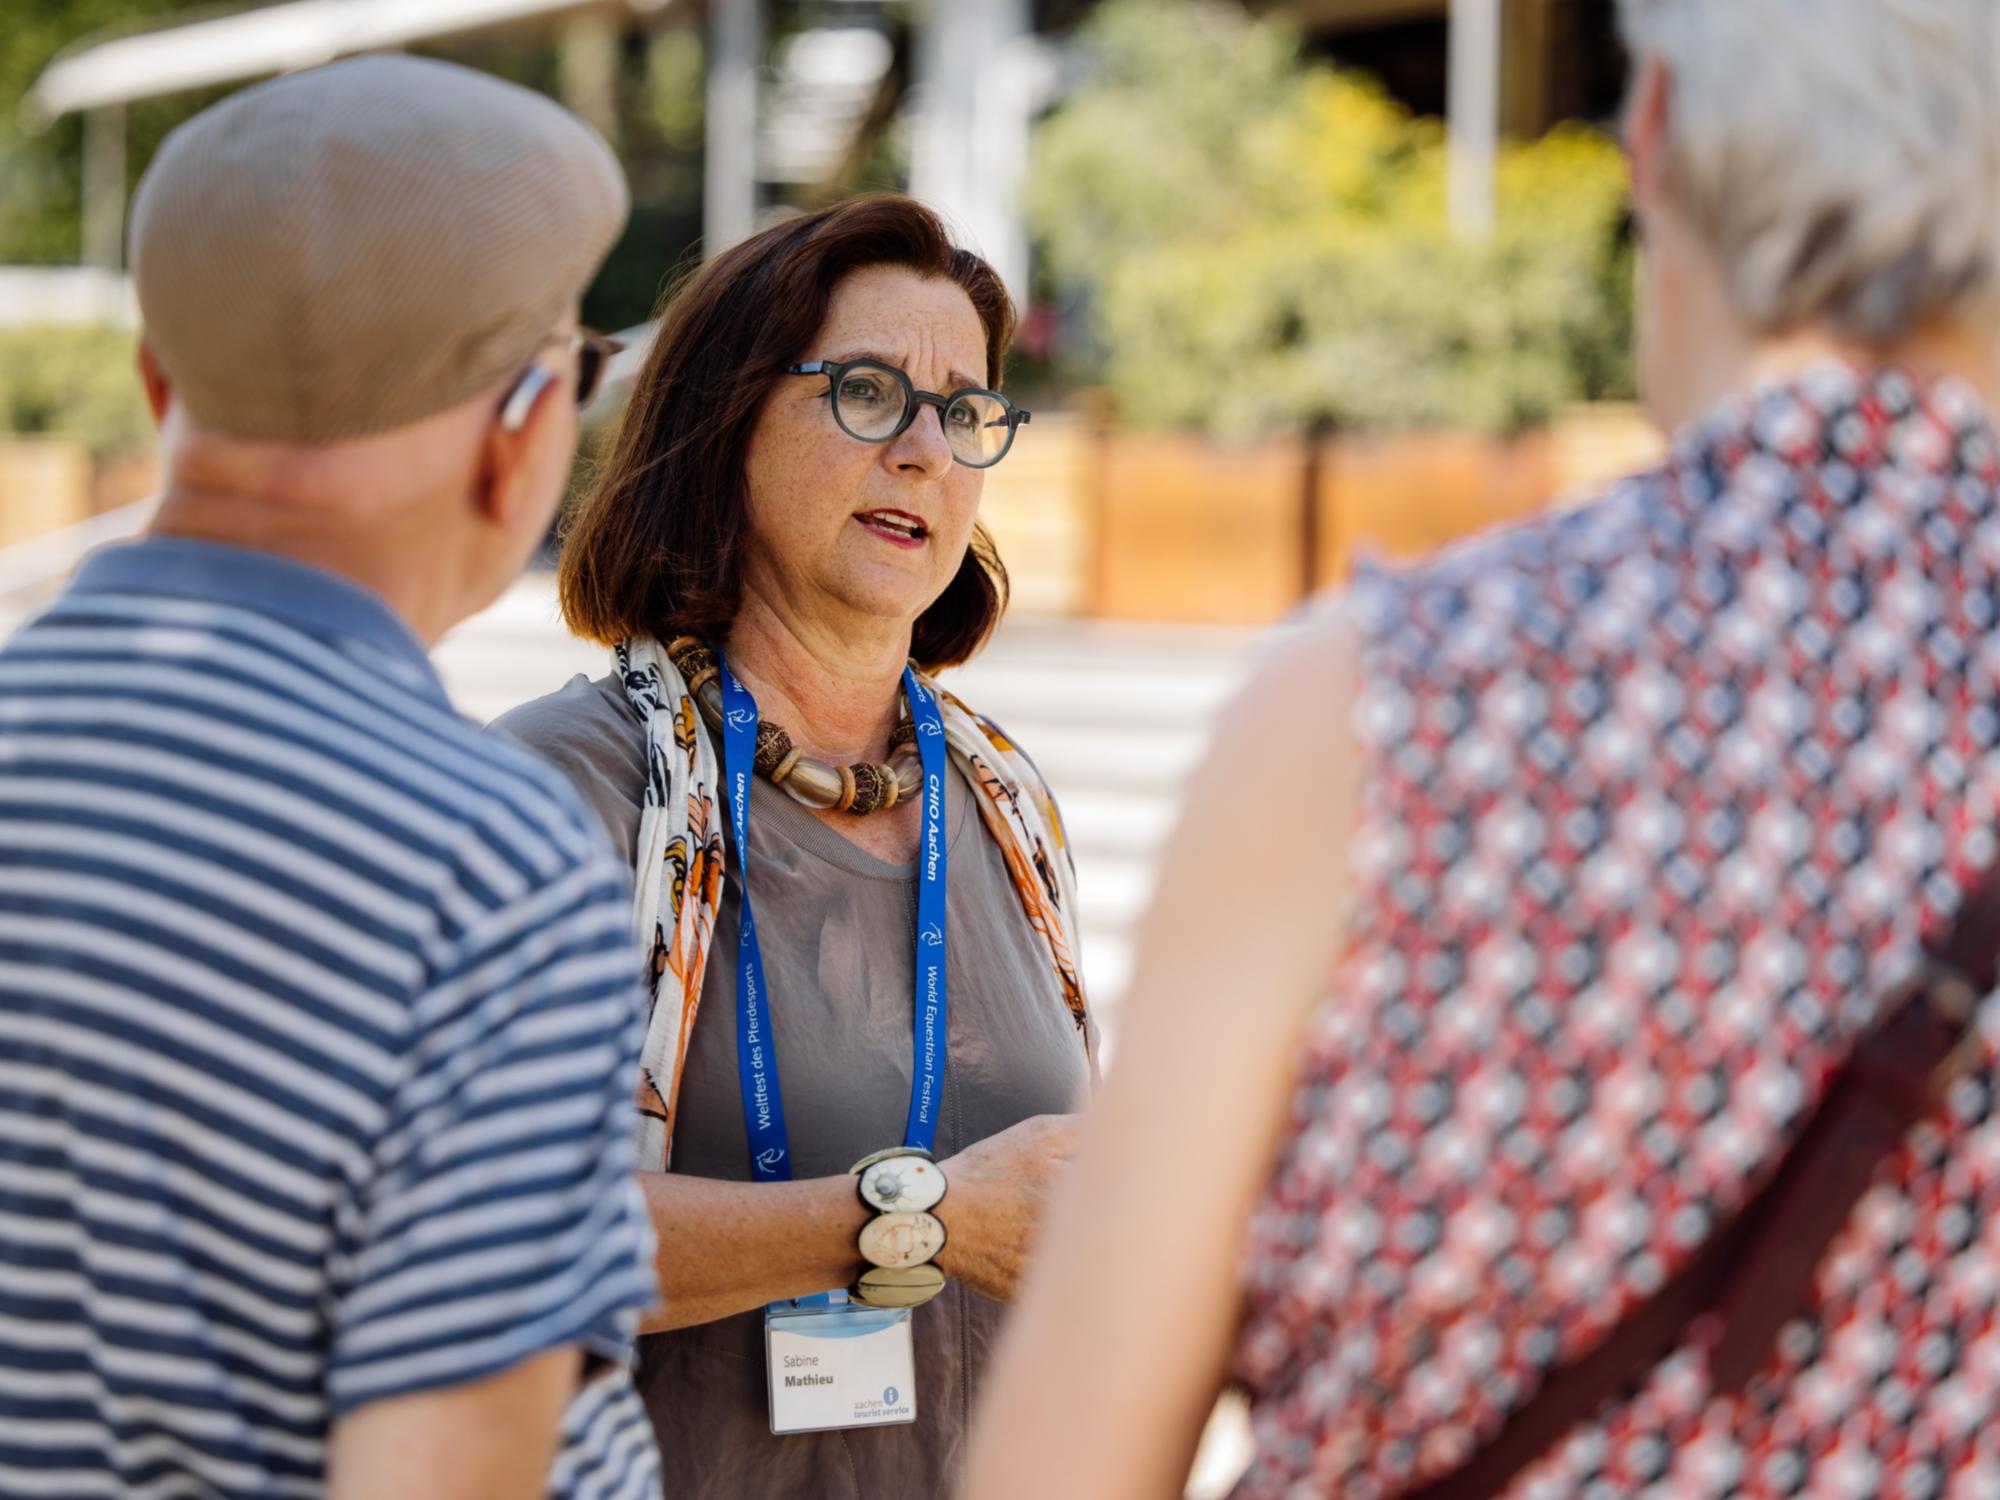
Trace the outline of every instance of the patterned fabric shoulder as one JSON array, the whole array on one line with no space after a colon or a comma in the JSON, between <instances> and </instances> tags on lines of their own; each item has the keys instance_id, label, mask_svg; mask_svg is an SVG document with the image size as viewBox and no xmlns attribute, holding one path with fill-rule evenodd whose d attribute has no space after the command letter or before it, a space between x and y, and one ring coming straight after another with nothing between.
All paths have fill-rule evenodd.
<instances>
[{"instance_id":1,"label":"patterned fabric shoulder","mask_svg":"<svg viewBox=\"0 0 2000 1500\"><path fill-rule=\"evenodd\" d=\"M1365 645L1358 719L1367 783L1349 947L1309 1031L1284 1145L1253 1222L1237 1372L1252 1391L1258 1454L1238 1498L1398 1495L1453 1467L1530 1397L1549 1368L1580 1355L1694 1254L1798 1133L1887 985L1995 855L2000 799L2000 451L1990 417L1970 388L1832 364L1731 405L1681 439L1667 465L1572 511L1475 543L1409 575L1366 579L1354 592ZM1711 1400L1699 1352L1687 1350L1519 1478L1514 1495L2000 1494L2000 1236L2000 1127L1992 1046L1987 1063L1894 1158L1821 1267L1815 1302L1746 1397Z\"/></svg>"}]
</instances>

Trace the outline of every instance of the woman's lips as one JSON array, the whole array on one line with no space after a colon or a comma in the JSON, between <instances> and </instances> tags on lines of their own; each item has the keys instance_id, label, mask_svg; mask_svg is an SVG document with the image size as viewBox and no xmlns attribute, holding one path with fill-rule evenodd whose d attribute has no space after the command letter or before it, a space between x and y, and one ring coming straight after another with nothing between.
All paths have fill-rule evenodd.
<instances>
[{"instance_id":1,"label":"woman's lips","mask_svg":"<svg viewBox=\"0 0 2000 1500\"><path fill-rule=\"evenodd\" d=\"M907 549L921 548L928 539L928 529L921 519L909 513L895 510L879 510L855 515L854 519L874 535L894 545Z\"/></svg>"}]
</instances>

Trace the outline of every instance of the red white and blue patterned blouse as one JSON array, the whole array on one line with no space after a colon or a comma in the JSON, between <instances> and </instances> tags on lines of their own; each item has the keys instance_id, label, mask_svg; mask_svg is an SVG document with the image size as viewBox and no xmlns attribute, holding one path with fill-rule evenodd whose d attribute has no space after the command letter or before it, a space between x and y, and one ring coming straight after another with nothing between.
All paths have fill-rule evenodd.
<instances>
[{"instance_id":1,"label":"red white and blue patterned blouse","mask_svg":"<svg viewBox=\"0 0 2000 1500\"><path fill-rule=\"evenodd\" d=\"M1533 1393L1550 1364L1578 1356L1689 1259L1802 1124L1889 981L1995 854L2000 795L2000 453L1992 417L1966 386L1832 364L1736 401L1681 437L1668 463L1581 507L1468 545L1413 573L1367 576L1353 593L1365 659L1358 723L1366 758L1356 917L1331 997L1315 1013L1280 1160L1254 1219L1237 1374L1252 1393L1257 1452L1238 1500L1394 1496L1454 1467ZM2000 1120L1994 1112L1996 1015L1987 1014L1985 1061L1886 1168L1821 1266L1811 1315L1790 1325L1769 1368L1741 1399L1711 1399L1700 1355L1687 1350L1516 1480L1510 1496L2000 1496Z\"/></svg>"}]
</instances>

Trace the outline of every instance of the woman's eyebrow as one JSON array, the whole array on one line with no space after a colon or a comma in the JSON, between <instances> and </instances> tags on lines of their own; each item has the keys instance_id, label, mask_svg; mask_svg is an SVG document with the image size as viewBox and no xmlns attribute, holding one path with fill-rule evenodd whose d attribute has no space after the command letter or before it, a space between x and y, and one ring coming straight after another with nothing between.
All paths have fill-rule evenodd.
<instances>
[{"instance_id":1,"label":"woman's eyebrow","mask_svg":"<svg viewBox=\"0 0 2000 1500\"><path fill-rule=\"evenodd\" d=\"M902 371L907 377L908 373L898 361L878 351L870 349L859 349L826 358L829 363L846 363L859 360L867 360ZM948 373L948 390L985 389L984 381L953 368Z\"/></svg>"}]
</instances>

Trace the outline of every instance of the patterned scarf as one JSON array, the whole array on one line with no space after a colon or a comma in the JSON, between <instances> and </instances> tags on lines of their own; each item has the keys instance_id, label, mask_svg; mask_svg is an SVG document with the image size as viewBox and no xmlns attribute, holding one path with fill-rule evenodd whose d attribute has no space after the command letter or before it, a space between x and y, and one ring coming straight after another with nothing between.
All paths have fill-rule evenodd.
<instances>
[{"instance_id":1,"label":"patterned scarf","mask_svg":"<svg viewBox=\"0 0 2000 1500\"><path fill-rule=\"evenodd\" d=\"M634 916L637 933L648 951L653 996L637 1087L639 1165L642 1170L666 1170L670 1163L679 1087L688 1054L724 883L720 761L716 746L680 674L656 640L633 638L614 650L617 677L644 721L648 771L637 843ZM1086 1009L1073 925L1078 904L1073 863L1057 808L1035 766L993 725L923 676L942 704L948 747L980 794L974 802L1007 867L1026 920L1039 937L1096 1077L1094 1030Z\"/></svg>"}]
</instances>

